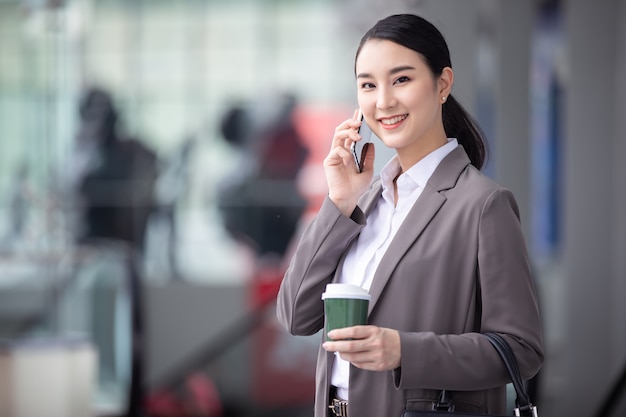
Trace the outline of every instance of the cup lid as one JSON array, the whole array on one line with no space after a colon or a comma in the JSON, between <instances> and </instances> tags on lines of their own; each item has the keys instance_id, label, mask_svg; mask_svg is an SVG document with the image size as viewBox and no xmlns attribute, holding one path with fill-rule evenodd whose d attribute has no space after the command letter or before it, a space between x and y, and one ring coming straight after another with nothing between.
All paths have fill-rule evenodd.
<instances>
[{"instance_id":1,"label":"cup lid","mask_svg":"<svg viewBox=\"0 0 626 417\"><path fill-rule=\"evenodd\" d=\"M322 295L322 300L329 298L347 298L360 299L371 300L371 295L364 289L356 285L343 283L332 283L326 285L326 291Z\"/></svg>"}]
</instances>

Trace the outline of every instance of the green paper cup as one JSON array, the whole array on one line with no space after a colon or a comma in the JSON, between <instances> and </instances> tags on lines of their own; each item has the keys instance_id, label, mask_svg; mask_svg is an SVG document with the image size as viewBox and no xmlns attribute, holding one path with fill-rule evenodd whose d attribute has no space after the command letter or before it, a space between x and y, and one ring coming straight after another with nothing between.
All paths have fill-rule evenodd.
<instances>
[{"instance_id":1,"label":"green paper cup","mask_svg":"<svg viewBox=\"0 0 626 417\"><path fill-rule=\"evenodd\" d=\"M326 285L326 290L322 295L322 300L324 300L325 318L325 326L326 340L333 340L328 337L328 332L335 329L367 324L368 309L371 296L367 291L357 285L334 283Z\"/></svg>"}]
</instances>

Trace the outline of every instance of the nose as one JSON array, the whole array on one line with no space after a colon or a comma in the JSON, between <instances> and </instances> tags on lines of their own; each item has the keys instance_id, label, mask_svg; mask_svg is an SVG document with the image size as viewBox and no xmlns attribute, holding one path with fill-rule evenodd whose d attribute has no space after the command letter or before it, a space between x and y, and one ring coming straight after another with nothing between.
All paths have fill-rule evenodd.
<instances>
[{"instance_id":1,"label":"nose","mask_svg":"<svg viewBox=\"0 0 626 417\"><path fill-rule=\"evenodd\" d=\"M390 89L386 88L379 88L378 93L376 105L379 110L386 110L394 107L397 103L397 102Z\"/></svg>"}]
</instances>

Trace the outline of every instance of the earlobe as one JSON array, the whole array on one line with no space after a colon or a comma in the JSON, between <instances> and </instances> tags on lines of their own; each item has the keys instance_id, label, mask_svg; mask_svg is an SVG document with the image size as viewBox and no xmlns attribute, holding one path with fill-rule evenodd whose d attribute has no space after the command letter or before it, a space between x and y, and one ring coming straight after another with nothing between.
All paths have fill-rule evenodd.
<instances>
[{"instance_id":1,"label":"earlobe","mask_svg":"<svg viewBox=\"0 0 626 417\"><path fill-rule=\"evenodd\" d=\"M446 97L450 94L454 80L454 75L453 70L449 67L444 67L439 78L440 91L439 91L441 98Z\"/></svg>"}]
</instances>

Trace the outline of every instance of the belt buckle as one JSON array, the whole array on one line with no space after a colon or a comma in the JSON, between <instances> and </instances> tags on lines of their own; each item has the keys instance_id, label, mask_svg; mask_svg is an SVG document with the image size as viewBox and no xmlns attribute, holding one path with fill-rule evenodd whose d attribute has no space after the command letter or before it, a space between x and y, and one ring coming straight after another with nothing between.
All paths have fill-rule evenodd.
<instances>
[{"instance_id":1,"label":"belt buckle","mask_svg":"<svg viewBox=\"0 0 626 417\"><path fill-rule=\"evenodd\" d=\"M339 399L332 399L332 404L327 407L332 411L335 416L340 417L346 417L348 416L347 411L347 401L337 400Z\"/></svg>"}]
</instances>

